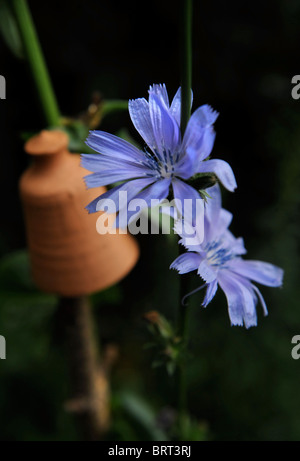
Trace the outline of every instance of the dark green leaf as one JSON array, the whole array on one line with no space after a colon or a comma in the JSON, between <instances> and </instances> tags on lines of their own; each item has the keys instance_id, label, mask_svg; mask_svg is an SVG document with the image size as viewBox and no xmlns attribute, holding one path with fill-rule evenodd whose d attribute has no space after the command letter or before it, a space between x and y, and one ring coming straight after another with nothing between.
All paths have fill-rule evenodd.
<instances>
[{"instance_id":1,"label":"dark green leaf","mask_svg":"<svg viewBox=\"0 0 300 461\"><path fill-rule=\"evenodd\" d=\"M24 57L24 52L21 38L17 24L14 16L10 8L8 0L0 0L0 31L7 45L10 49L13 54L18 58L23 59Z\"/></svg>"}]
</instances>

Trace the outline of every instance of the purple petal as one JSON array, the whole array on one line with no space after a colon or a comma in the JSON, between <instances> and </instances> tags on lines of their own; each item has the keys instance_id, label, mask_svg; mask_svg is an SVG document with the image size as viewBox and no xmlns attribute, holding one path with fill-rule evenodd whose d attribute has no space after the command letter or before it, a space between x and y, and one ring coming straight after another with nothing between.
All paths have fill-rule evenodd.
<instances>
[{"instance_id":1,"label":"purple petal","mask_svg":"<svg viewBox=\"0 0 300 461\"><path fill-rule=\"evenodd\" d=\"M188 179L194 176L196 170L195 165L198 164L196 156L194 151L190 150L183 155L177 163L175 163L174 170L175 175L183 179Z\"/></svg>"},{"instance_id":2,"label":"purple petal","mask_svg":"<svg viewBox=\"0 0 300 461\"><path fill-rule=\"evenodd\" d=\"M192 187L187 184L176 178L172 180L174 196L176 206L181 213L187 221L193 225L195 225L197 215L204 211L204 201L201 197L199 193ZM186 203L185 200L189 200Z\"/></svg>"},{"instance_id":3,"label":"purple petal","mask_svg":"<svg viewBox=\"0 0 300 461\"><path fill-rule=\"evenodd\" d=\"M274 287L278 287L282 285L284 271L280 268L276 266L269 263L259 261L238 259L231 260L230 269L240 275L266 286Z\"/></svg>"},{"instance_id":4,"label":"purple petal","mask_svg":"<svg viewBox=\"0 0 300 461\"><path fill-rule=\"evenodd\" d=\"M228 307L228 311L230 319L232 325L237 326L243 326L243 303L242 296L240 292L231 281L230 279L226 277L224 271L220 271L218 277L218 282L224 293L227 299Z\"/></svg>"},{"instance_id":5,"label":"purple petal","mask_svg":"<svg viewBox=\"0 0 300 461\"><path fill-rule=\"evenodd\" d=\"M212 125L217 118L218 114L211 109L209 105L205 105L198 108L192 115L189 120L183 139L182 145L184 150L193 149L197 152L199 156L199 160L202 160L208 156L211 152L214 141L215 136L214 131L211 125ZM209 153L205 152L208 151Z\"/></svg>"},{"instance_id":6,"label":"purple petal","mask_svg":"<svg viewBox=\"0 0 300 461\"><path fill-rule=\"evenodd\" d=\"M99 196L96 198L85 207L86 210L90 213L95 213L97 210L97 205L102 196Z\"/></svg>"},{"instance_id":7,"label":"purple petal","mask_svg":"<svg viewBox=\"0 0 300 461\"><path fill-rule=\"evenodd\" d=\"M132 161L136 162L143 161L144 157L144 153L126 141L114 135L101 131L91 131L86 141L86 144L95 151L107 156L111 157L115 159L123 160Z\"/></svg>"},{"instance_id":8,"label":"purple petal","mask_svg":"<svg viewBox=\"0 0 300 461\"><path fill-rule=\"evenodd\" d=\"M103 170L103 171L91 174L84 177L85 182L87 187L90 188L104 186L115 183L121 181L125 181L129 179L139 178L145 178L146 174L144 169L135 167L126 168L110 169ZM154 173L152 171L152 178L154 177Z\"/></svg>"},{"instance_id":9,"label":"purple petal","mask_svg":"<svg viewBox=\"0 0 300 461\"><path fill-rule=\"evenodd\" d=\"M126 227L127 223L131 222L133 218L137 218L139 213L143 209L152 205L151 200L157 199L159 203L167 197L169 193L170 181L169 179L163 179L157 181L153 184L148 187L133 198L137 200L141 200L141 202L138 206L139 208L138 212L136 209L132 211L129 203L129 208L124 213L124 208L120 210L116 220L116 226L122 228Z\"/></svg>"},{"instance_id":10,"label":"purple petal","mask_svg":"<svg viewBox=\"0 0 300 461\"><path fill-rule=\"evenodd\" d=\"M200 276L205 282L210 283L216 280L216 273L206 260L202 260L198 268L197 274L200 275Z\"/></svg>"},{"instance_id":11,"label":"purple petal","mask_svg":"<svg viewBox=\"0 0 300 461\"><path fill-rule=\"evenodd\" d=\"M233 234L228 230L226 230L223 235L222 237L224 244L228 247L230 247L231 251L236 255L242 255L247 253L247 250L245 249L244 242L243 238L239 237L240 238L235 238Z\"/></svg>"},{"instance_id":12,"label":"purple petal","mask_svg":"<svg viewBox=\"0 0 300 461\"><path fill-rule=\"evenodd\" d=\"M173 262L170 267L170 269L174 269L178 271L180 275L181 274L185 274L192 271L197 270L199 265L201 261L201 256L196 253L188 252L181 255L177 258Z\"/></svg>"},{"instance_id":13,"label":"purple petal","mask_svg":"<svg viewBox=\"0 0 300 461\"><path fill-rule=\"evenodd\" d=\"M174 224L174 232L180 236L181 238L178 243L183 245L187 250L199 253L203 259L206 255L201 246L201 244L203 241L203 237L202 232L199 232L199 227L193 225L186 219L177 219Z\"/></svg>"},{"instance_id":14,"label":"purple petal","mask_svg":"<svg viewBox=\"0 0 300 461\"><path fill-rule=\"evenodd\" d=\"M184 145L183 149L186 153L190 153L195 159L195 164L194 168L196 173L201 162L207 158L211 153L214 144L215 138L215 132L212 127L208 127L202 130L195 131L193 139L188 140L190 144Z\"/></svg>"},{"instance_id":15,"label":"purple petal","mask_svg":"<svg viewBox=\"0 0 300 461\"><path fill-rule=\"evenodd\" d=\"M211 106L210 106L206 104L201 106L193 113L197 115L198 124L202 124L200 125L204 127L210 126L214 124L219 115L219 113L218 112L213 110Z\"/></svg>"},{"instance_id":16,"label":"purple petal","mask_svg":"<svg viewBox=\"0 0 300 461\"><path fill-rule=\"evenodd\" d=\"M81 166L86 169L93 172L102 172L103 170L114 169L119 169L120 165L126 168L129 167L139 168L143 168L146 172L150 173L152 170L146 164L142 164L141 161L134 161L122 159L118 159L117 157L109 157L105 155L101 154L81 154Z\"/></svg>"},{"instance_id":17,"label":"purple petal","mask_svg":"<svg viewBox=\"0 0 300 461\"><path fill-rule=\"evenodd\" d=\"M159 97L164 103L168 108L169 106L169 100L167 91L166 86L165 84L153 84L153 85L149 87L149 93L153 93Z\"/></svg>"},{"instance_id":18,"label":"purple petal","mask_svg":"<svg viewBox=\"0 0 300 461\"><path fill-rule=\"evenodd\" d=\"M179 126L180 126L181 120L181 86L177 91L174 97L170 108L170 112L176 121L178 125ZM191 90L191 106L192 108L193 98L193 93Z\"/></svg>"},{"instance_id":19,"label":"purple petal","mask_svg":"<svg viewBox=\"0 0 300 461\"><path fill-rule=\"evenodd\" d=\"M210 172L215 174L224 186L224 187L230 191L234 191L237 186L234 174L229 164L223 160L217 159L209 160L200 163L198 172L204 173L205 172L209 173Z\"/></svg>"},{"instance_id":20,"label":"purple petal","mask_svg":"<svg viewBox=\"0 0 300 461\"><path fill-rule=\"evenodd\" d=\"M234 277L227 271L221 270L218 275L218 281L227 298L229 315L232 325L237 325L242 326L244 322L246 328L252 327L257 325L257 318L255 304L256 300L251 285L246 283L242 283L238 278Z\"/></svg>"},{"instance_id":21,"label":"purple petal","mask_svg":"<svg viewBox=\"0 0 300 461\"><path fill-rule=\"evenodd\" d=\"M230 212L224 209L221 209L220 211L219 218L217 224L217 228L215 233L215 237L220 236L225 232L231 223L233 216Z\"/></svg>"},{"instance_id":22,"label":"purple petal","mask_svg":"<svg viewBox=\"0 0 300 461\"><path fill-rule=\"evenodd\" d=\"M203 301L202 306L205 307L209 304L215 295L218 287L218 283L216 278L215 280L207 285L207 288L204 300Z\"/></svg>"},{"instance_id":23,"label":"purple petal","mask_svg":"<svg viewBox=\"0 0 300 461\"><path fill-rule=\"evenodd\" d=\"M257 301L255 296L253 292L252 286L250 285L247 286L243 281L241 283L236 281L239 288L241 292L243 297L244 317L244 323L246 328L249 328L257 325L256 300Z\"/></svg>"},{"instance_id":24,"label":"purple petal","mask_svg":"<svg viewBox=\"0 0 300 461\"><path fill-rule=\"evenodd\" d=\"M180 140L180 133L179 128L174 118L170 115L168 107L164 103L154 92L150 92L149 97L149 103L150 113L153 129L154 135L156 142L157 148L162 156L164 149L173 153L178 147Z\"/></svg>"},{"instance_id":25,"label":"purple petal","mask_svg":"<svg viewBox=\"0 0 300 461\"><path fill-rule=\"evenodd\" d=\"M205 238L207 242L216 241L222 238L222 246L230 248L230 251L234 252L234 247L237 246L238 251L237 240L231 233L227 234L227 229L230 224L232 220L233 215L228 211L224 209L220 209L218 216L213 216L212 220L208 219L212 216L208 216L209 207L207 207L205 215ZM215 199L208 199L209 206ZM216 210L210 210L213 211L218 211ZM237 252L236 254L241 254Z\"/></svg>"},{"instance_id":26,"label":"purple petal","mask_svg":"<svg viewBox=\"0 0 300 461\"><path fill-rule=\"evenodd\" d=\"M207 192L211 198L212 199L208 199L206 204L205 205L205 210L207 219L212 223L216 223L219 217L220 212L222 203L222 200L220 187L217 183L214 186L206 189Z\"/></svg>"},{"instance_id":27,"label":"purple petal","mask_svg":"<svg viewBox=\"0 0 300 461\"><path fill-rule=\"evenodd\" d=\"M113 188L109 190L90 203L86 208L89 212L104 211L109 204L109 201L113 201L115 204L115 211L117 212L122 204L123 197L120 196L120 192L126 193L126 205L131 200L145 187L149 185L156 180L153 178L143 178L129 181Z\"/></svg>"},{"instance_id":28,"label":"purple petal","mask_svg":"<svg viewBox=\"0 0 300 461\"><path fill-rule=\"evenodd\" d=\"M143 98L132 100L129 101L129 113L134 126L146 143L152 150L156 150L156 142L153 131L148 102Z\"/></svg>"},{"instance_id":29,"label":"purple petal","mask_svg":"<svg viewBox=\"0 0 300 461\"><path fill-rule=\"evenodd\" d=\"M214 127L207 127L204 132L203 135L201 143L201 147L199 149L199 160L201 161L207 158L211 153L214 145L216 134L213 128Z\"/></svg>"}]
</instances>

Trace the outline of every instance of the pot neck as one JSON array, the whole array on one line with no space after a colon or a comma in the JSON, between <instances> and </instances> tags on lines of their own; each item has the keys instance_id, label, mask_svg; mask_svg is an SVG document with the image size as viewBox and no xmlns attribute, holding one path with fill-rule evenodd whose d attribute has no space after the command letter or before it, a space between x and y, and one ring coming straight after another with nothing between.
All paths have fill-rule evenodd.
<instances>
[{"instance_id":1,"label":"pot neck","mask_svg":"<svg viewBox=\"0 0 300 461\"><path fill-rule=\"evenodd\" d=\"M42 172L47 171L51 171L59 167L71 154L67 149L62 149L54 153L44 154L31 154L33 161L33 167L35 171Z\"/></svg>"},{"instance_id":2,"label":"pot neck","mask_svg":"<svg viewBox=\"0 0 300 461\"><path fill-rule=\"evenodd\" d=\"M57 130L53 131L43 130L41 133L29 139L25 145L25 151L30 155L31 155L34 161L33 168L37 171L41 172L46 170L48 171L57 168L61 162L65 161L71 155L68 149L68 136L64 132Z\"/></svg>"}]
</instances>

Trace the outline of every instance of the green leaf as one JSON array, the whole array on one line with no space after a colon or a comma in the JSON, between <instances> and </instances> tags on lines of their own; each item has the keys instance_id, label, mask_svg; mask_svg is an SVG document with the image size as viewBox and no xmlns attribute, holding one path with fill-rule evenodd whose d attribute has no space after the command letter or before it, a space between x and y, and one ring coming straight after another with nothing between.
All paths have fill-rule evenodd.
<instances>
[{"instance_id":1,"label":"green leaf","mask_svg":"<svg viewBox=\"0 0 300 461\"><path fill-rule=\"evenodd\" d=\"M199 173L194 176L188 181L188 184L197 189L202 191L207 188L211 187L217 183L217 178L214 173Z\"/></svg>"},{"instance_id":2,"label":"green leaf","mask_svg":"<svg viewBox=\"0 0 300 461\"><path fill-rule=\"evenodd\" d=\"M172 361L168 361L170 362L167 362L166 366L168 375L171 376L173 376L176 369L176 362Z\"/></svg>"},{"instance_id":3,"label":"green leaf","mask_svg":"<svg viewBox=\"0 0 300 461\"><path fill-rule=\"evenodd\" d=\"M153 360L152 367L153 368L158 368L160 367L165 363L161 360L155 360L154 362Z\"/></svg>"},{"instance_id":4,"label":"green leaf","mask_svg":"<svg viewBox=\"0 0 300 461\"><path fill-rule=\"evenodd\" d=\"M102 104L101 105L101 112L102 118L111 113L116 112L128 110L128 101L122 100L104 100Z\"/></svg>"},{"instance_id":5,"label":"green leaf","mask_svg":"<svg viewBox=\"0 0 300 461\"><path fill-rule=\"evenodd\" d=\"M6 364L6 370L16 370L19 372L34 363L42 360L49 356L50 350L50 336L45 333L49 327L55 311L57 302L57 298L53 295L40 292L35 286L31 278L31 274L28 251L24 250L19 250L7 255L0 259L0 322L1 332L5 337L7 341L9 353L9 359ZM27 351L21 354L20 351Z\"/></svg>"},{"instance_id":6,"label":"green leaf","mask_svg":"<svg viewBox=\"0 0 300 461\"><path fill-rule=\"evenodd\" d=\"M203 200L205 200L206 204L207 203L207 199L211 199L212 197L208 194L206 190L199 190L199 192Z\"/></svg>"},{"instance_id":7,"label":"green leaf","mask_svg":"<svg viewBox=\"0 0 300 461\"><path fill-rule=\"evenodd\" d=\"M29 255L27 250L19 250L9 254L5 256L0 259L0 290L7 292L11 290L22 291L34 291L36 290L30 274L30 268Z\"/></svg>"},{"instance_id":8,"label":"green leaf","mask_svg":"<svg viewBox=\"0 0 300 461\"><path fill-rule=\"evenodd\" d=\"M207 424L203 421L199 421L193 418L186 414L184 418L181 422L181 426L176 428L175 429L175 437L180 440L197 441L209 441L209 430Z\"/></svg>"},{"instance_id":9,"label":"green leaf","mask_svg":"<svg viewBox=\"0 0 300 461\"><path fill-rule=\"evenodd\" d=\"M24 59L24 51L22 42L19 30L15 18L7 0L0 0L0 31L7 45L10 50L16 57L20 59Z\"/></svg>"},{"instance_id":10,"label":"green leaf","mask_svg":"<svg viewBox=\"0 0 300 461\"><path fill-rule=\"evenodd\" d=\"M148 403L140 396L135 393L128 391L123 391L119 395L121 405L128 415L140 424L149 435L151 440L156 441L167 441L168 439L165 433L157 427L156 414Z\"/></svg>"},{"instance_id":11,"label":"green leaf","mask_svg":"<svg viewBox=\"0 0 300 461\"><path fill-rule=\"evenodd\" d=\"M84 142L87 137L89 132L89 128L85 124L80 121L76 120L63 120L64 125L59 128L68 135L69 139L69 143L68 147L71 152L78 153L94 153L94 151L89 148Z\"/></svg>"},{"instance_id":12,"label":"green leaf","mask_svg":"<svg viewBox=\"0 0 300 461\"><path fill-rule=\"evenodd\" d=\"M38 305L46 304L55 305L56 301L56 296L41 292L37 289L31 277L31 271L28 250L18 250L5 256L0 259L0 306L7 305L15 306L17 308L21 308L27 306L35 307Z\"/></svg>"}]
</instances>

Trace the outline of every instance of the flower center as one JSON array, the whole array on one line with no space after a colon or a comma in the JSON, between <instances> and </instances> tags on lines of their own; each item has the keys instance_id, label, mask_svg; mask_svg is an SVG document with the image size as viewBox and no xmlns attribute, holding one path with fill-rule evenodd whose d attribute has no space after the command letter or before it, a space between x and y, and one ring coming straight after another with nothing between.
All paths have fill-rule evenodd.
<instances>
[{"instance_id":1,"label":"flower center","mask_svg":"<svg viewBox=\"0 0 300 461\"><path fill-rule=\"evenodd\" d=\"M160 153L159 163L160 173L163 178L172 178L174 175L174 161L173 156L170 150L163 149L163 157Z\"/></svg>"},{"instance_id":2,"label":"flower center","mask_svg":"<svg viewBox=\"0 0 300 461\"><path fill-rule=\"evenodd\" d=\"M206 253L206 256L207 260L211 266L216 267L224 267L228 261L234 258L235 256L229 249L222 247L222 242L220 241L216 241L218 242L212 242L206 245L205 249Z\"/></svg>"},{"instance_id":3,"label":"flower center","mask_svg":"<svg viewBox=\"0 0 300 461\"><path fill-rule=\"evenodd\" d=\"M164 148L160 153L157 149L153 149L152 153L150 153L144 148L145 158L144 165L149 167L156 172L158 178L172 178L175 174L175 165L178 160L179 154L177 153L173 153L169 150Z\"/></svg>"}]
</instances>

